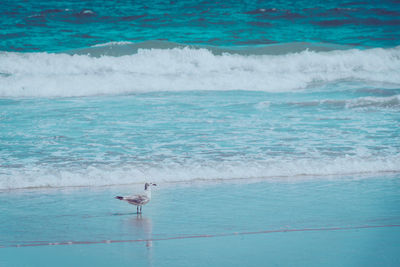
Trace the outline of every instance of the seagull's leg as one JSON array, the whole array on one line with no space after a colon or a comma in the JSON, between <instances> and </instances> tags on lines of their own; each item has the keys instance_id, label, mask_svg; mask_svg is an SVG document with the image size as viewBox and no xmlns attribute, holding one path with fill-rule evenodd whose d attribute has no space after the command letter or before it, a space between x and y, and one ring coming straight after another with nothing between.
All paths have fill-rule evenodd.
<instances>
[{"instance_id":1,"label":"seagull's leg","mask_svg":"<svg viewBox=\"0 0 400 267\"><path fill-rule=\"evenodd\" d=\"M142 213L142 206L140 206L140 213Z\"/></svg>"},{"instance_id":2,"label":"seagull's leg","mask_svg":"<svg viewBox=\"0 0 400 267\"><path fill-rule=\"evenodd\" d=\"M137 206L137 215L139 212L139 206Z\"/></svg>"}]
</instances>

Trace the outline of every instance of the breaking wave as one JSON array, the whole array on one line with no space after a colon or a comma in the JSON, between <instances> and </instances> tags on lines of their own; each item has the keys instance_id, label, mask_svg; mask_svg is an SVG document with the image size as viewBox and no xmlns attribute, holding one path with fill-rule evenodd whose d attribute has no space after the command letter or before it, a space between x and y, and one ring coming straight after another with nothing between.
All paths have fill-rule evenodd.
<instances>
[{"instance_id":1,"label":"breaking wave","mask_svg":"<svg viewBox=\"0 0 400 267\"><path fill-rule=\"evenodd\" d=\"M146 181L163 182L190 182L200 180L209 181L239 179L270 179L276 181L295 181L300 180L304 177L329 177L333 176L340 177L347 175L357 178L361 178L376 174L400 172L400 155L392 155L383 157L344 156L336 159L274 159L261 161L241 162L222 162L204 165L200 164L161 166L137 166L127 165L118 167L96 166L75 169L55 168L48 166L19 168L21 169L10 169L5 173L0 173L0 190L22 188L88 186L102 186L141 183Z\"/></svg>"},{"instance_id":2,"label":"breaking wave","mask_svg":"<svg viewBox=\"0 0 400 267\"><path fill-rule=\"evenodd\" d=\"M223 52L218 54L207 48L175 47L171 48L140 48L133 54L118 56L103 55L98 57L81 54L53 53L26 53L0 52L0 97L61 97L140 93L141 92L169 91L218 90L243 90L273 92L286 92L306 88L315 83L351 80L400 84L400 47L384 49L378 48L361 50L355 49L324 51L307 50L300 52L291 52L284 54L241 54L234 51ZM91 49L104 48L100 46Z\"/></svg>"}]
</instances>

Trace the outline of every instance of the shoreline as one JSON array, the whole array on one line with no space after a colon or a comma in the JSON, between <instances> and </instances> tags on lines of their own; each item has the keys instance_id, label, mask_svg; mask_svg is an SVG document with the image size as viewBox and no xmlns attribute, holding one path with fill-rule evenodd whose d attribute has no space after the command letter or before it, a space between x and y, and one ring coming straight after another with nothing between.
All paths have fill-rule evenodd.
<instances>
[{"instance_id":1,"label":"shoreline","mask_svg":"<svg viewBox=\"0 0 400 267\"><path fill-rule=\"evenodd\" d=\"M199 184L212 184L240 182L245 183L272 182L280 182L293 183L309 181L325 181L323 180L330 181L372 179L376 177L390 177L400 175L400 172L396 171L382 171L378 172L360 172L340 174L329 174L323 175L319 174L310 174L287 176L246 177L242 178L214 178L208 179L204 178L200 178L189 180L184 180L168 181L156 179L154 181L150 179L137 182L105 185L82 185L60 186L56 187L52 186L41 186L10 188L0 189L0 193L13 192L11 191L34 190L49 190L70 189L93 188L108 188L129 186L131 187L138 186L150 181L156 182L162 184L190 184L194 185ZM357 178L354 176L360 176Z\"/></svg>"}]
</instances>

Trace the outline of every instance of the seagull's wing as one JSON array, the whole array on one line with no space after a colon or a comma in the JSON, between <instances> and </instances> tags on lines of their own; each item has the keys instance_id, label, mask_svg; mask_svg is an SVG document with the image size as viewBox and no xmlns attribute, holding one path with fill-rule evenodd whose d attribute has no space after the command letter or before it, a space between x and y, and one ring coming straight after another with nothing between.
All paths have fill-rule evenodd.
<instances>
[{"instance_id":1,"label":"seagull's wing","mask_svg":"<svg viewBox=\"0 0 400 267\"><path fill-rule=\"evenodd\" d=\"M138 194L134 195L126 196L125 198L129 199L138 198L147 197L145 195L141 194Z\"/></svg>"},{"instance_id":2,"label":"seagull's wing","mask_svg":"<svg viewBox=\"0 0 400 267\"><path fill-rule=\"evenodd\" d=\"M125 200L130 203L135 205L139 205L146 204L149 200L149 198L147 196L143 195L133 195L135 196L124 197L124 201Z\"/></svg>"}]
</instances>

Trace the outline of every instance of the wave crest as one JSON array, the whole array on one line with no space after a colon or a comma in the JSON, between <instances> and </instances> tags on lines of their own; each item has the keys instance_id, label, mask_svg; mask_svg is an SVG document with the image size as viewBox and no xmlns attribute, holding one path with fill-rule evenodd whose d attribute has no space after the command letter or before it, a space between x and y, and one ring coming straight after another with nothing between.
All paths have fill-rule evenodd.
<instances>
[{"instance_id":1,"label":"wave crest","mask_svg":"<svg viewBox=\"0 0 400 267\"><path fill-rule=\"evenodd\" d=\"M304 177L322 177L333 176L338 177L349 175L360 178L376 174L400 172L400 159L398 155L394 155L382 157L371 157L345 156L334 159L274 159L256 162L220 162L206 165L193 163L189 165L155 166L135 166L127 165L119 167L91 167L75 169L61 169L49 167L29 167L9 170L8 174L0 174L0 190L21 188L44 187L94 186L118 185L144 182L148 179L157 182L189 182L199 180L206 180L255 179L271 179L275 181L284 180L296 181Z\"/></svg>"},{"instance_id":2,"label":"wave crest","mask_svg":"<svg viewBox=\"0 0 400 267\"><path fill-rule=\"evenodd\" d=\"M316 82L332 82L345 79L400 84L400 48L359 50L355 49L324 52L307 51L282 55L248 55L228 54L216 55L207 49L194 49L186 47L167 49L139 49L137 54L118 57L104 56L97 58L84 55L37 53L22 53L4 52L0 53L0 97L56 97L83 96L161 91L224 90L243 90L279 92L302 89Z\"/></svg>"}]
</instances>

